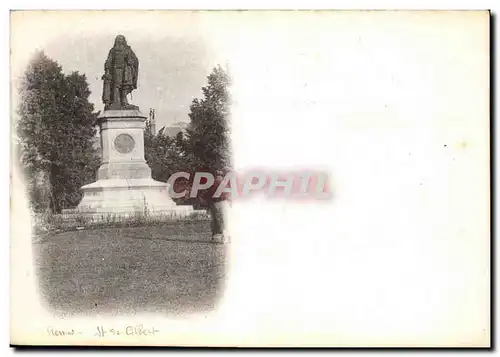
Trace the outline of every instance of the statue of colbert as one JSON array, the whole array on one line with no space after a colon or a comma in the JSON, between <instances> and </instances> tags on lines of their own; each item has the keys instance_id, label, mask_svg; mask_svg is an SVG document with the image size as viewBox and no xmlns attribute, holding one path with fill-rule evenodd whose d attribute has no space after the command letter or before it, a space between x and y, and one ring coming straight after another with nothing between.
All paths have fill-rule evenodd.
<instances>
[{"instance_id":1,"label":"statue of colbert","mask_svg":"<svg viewBox=\"0 0 500 357\"><path fill-rule=\"evenodd\" d=\"M138 59L130 47L127 44L124 35L118 35L115 40L114 46L110 50L105 65L105 73L102 78L104 82L103 89L102 99L105 106L104 110L116 109L120 110L127 109L138 109L137 107L129 104L127 100L127 95L137 88L138 68L139 63Z\"/></svg>"}]
</instances>

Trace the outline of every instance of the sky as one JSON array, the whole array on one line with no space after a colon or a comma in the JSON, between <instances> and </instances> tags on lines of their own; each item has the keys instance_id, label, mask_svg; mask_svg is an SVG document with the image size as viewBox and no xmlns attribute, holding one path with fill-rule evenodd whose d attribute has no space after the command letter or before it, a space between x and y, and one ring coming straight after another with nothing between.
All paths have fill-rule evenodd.
<instances>
[{"instance_id":1,"label":"sky","mask_svg":"<svg viewBox=\"0 0 500 357\"><path fill-rule=\"evenodd\" d=\"M201 40L194 38L180 41L167 36L162 38L138 41L129 40L129 44L139 59L139 68L138 87L129 97L130 102L138 106L144 114L149 114L149 108L154 108L156 112L157 126L160 127L178 121L188 121L189 106L193 98L201 95L201 87L205 85L210 68L204 61L206 53ZM62 65L65 72L78 71L86 74L92 93L90 99L95 105L97 110L101 110L103 106L101 98L102 92L102 76L104 72L104 61L107 57L107 53L112 46L114 41L113 36L104 36L88 41L84 38L70 38L66 46L61 47L59 43L52 43L45 50L48 56L56 60Z\"/></svg>"},{"instance_id":2,"label":"sky","mask_svg":"<svg viewBox=\"0 0 500 357\"><path fill-rule=\"evenodd\" d=\"M210 48L210 44L203 37L203 32L197 25L200 21L201 15L191 14L181 19L177 16L174 21L170 21L168 16L155 19L150 17L145 21L134 19L139 24L145 24L139 27L125 16L117 16L115 12L100 15L98 11L76 18L59 13L49 13L44 16L42 12L20 16L22 24L30 23L31 30L28 34L30 46L17 51L16 55L22 57L22 61L14 61L19 65L17 76L22 72L21 62L24 66L28 56L36 50L43 50L51 58L61 65L65 73L76 71L86 74L91 92L90 100L95 106L95 110L103 110L102 95L102 76L104 72L104 63L117 35L124 34L128 43L139 59L138 88L129 95L129 102L138 106L146 116L153 107L156 111L157 129L178 122L188 122L189 107L193 99L201 96L201 88L206 85L208 76L214 66L222 61L216 59ZM97 22L101 25L108 23L104 29L92 29L92 24ZM54 29L50 28L59 22L60 26ZM22 30L17 32L22 38ZM18 44L23 41L14 41Z\"/></svg>"}]
</instances>

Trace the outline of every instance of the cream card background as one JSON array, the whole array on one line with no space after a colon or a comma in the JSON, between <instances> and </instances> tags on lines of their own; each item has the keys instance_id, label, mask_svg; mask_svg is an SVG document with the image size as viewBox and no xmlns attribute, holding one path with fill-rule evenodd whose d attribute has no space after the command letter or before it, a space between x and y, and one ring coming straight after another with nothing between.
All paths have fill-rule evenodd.
<instances>
[{"instance_id":1,"label":"cream card background","mask_svg":"<svg viewBox=\"0 0 500 357\"><path fill-rule=\"evenodd\" d=\"M230 220L233 242L229 247L231 260L224 298L219 309L211 314L175 319L157 315L87 318L82 317L54 318L40 305L33 268L28 215L18 172L13 169L11 253L11 343L52 344L271 345L385 346L389 345L440 346L480 346L489 345L489 238L489 16L488 12L320 11L215 12L192 13L189 18L211 52L213 61L227 63L233 76L232 139L236 170L252 167L287 168L317 168L331 172L332 201L306 204L292 201L268 201L263 198L235 203ZM143 38L181 26L186 13L150 12L49 12L14 13L11 18L11 72L14 78L23 71L32 49L55 39L87 34L89 42L100 30L113 34L123 28ZM138 323L153 325L161 331L157 338L112 338L99 340L86 333L102 322L107 324ZM71 338L50 338L45 330L50 326L80 329L84 334ZM101 64L105 58L88 58Z\"/></svg>"}]
</instances>

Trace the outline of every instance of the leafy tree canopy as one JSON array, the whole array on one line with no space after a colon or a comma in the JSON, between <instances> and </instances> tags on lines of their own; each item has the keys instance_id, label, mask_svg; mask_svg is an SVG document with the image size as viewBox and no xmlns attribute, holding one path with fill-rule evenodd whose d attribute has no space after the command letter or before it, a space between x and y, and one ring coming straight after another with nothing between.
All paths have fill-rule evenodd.
<instances>
[{"instance_id":1,"label":"leafy tree canopy","mask_svg":"<svg viewBox=\"0 0 500 357\"><path fill-rule=\"evenodd\" d=\"M90 90L85 75L77 72L65 75L59 65L42 52L37 52L25 72L20 90L20 103L18 108L19 120L16 127L19 140L20 161L24 171L32 205L35 210L50 209L51 212L59 212L62 208L73 207L80 201L79 188L84 184L93 180L98 161L93 145L95 130L93 124L96 118L93 105L89 101Z\"/></svg>"}]
</instances>

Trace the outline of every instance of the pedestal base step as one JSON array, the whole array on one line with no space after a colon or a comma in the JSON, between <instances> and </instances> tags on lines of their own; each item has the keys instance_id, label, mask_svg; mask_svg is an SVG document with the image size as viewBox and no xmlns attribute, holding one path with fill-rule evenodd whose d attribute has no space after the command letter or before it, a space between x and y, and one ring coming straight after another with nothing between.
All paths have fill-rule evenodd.
<instances>
[{"instance_id":1,"label":"pedestal base step","mask_svg":"<svg viewBox=\"0 0 500 357\"><path fill-rule=\"evenodd\" d=\"M150 178L143 179L119 179L99 180L88 185L82 187L83 195L82 201L72 213L74 214L103 215L116 215L127 217L140 214L145 216L170 215L185 215L194 211L192 206L178 206L169 195L169 185L163 182L156 181Z\"/></svg>"}]
</instances>

